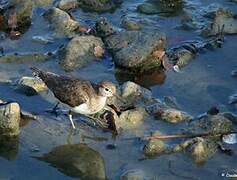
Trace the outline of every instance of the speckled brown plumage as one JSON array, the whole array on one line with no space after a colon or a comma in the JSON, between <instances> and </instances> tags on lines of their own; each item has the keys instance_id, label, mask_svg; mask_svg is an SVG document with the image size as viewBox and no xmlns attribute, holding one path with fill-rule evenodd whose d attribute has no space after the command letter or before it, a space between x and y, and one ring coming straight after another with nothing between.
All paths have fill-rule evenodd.
<instances>
[{"instance_id":1,"label":"speckled brown plumage","mask_svg":"<svg viewBox=\"0 0 237 180\"><path fill-rule=\"evenodd\" d=\"M44 82L47 86L53 93L55 97L63 103L64 103L72 107L79 106L79 105L87 102L90 98L90 96L97 93L96 91L98 87L90 82L85 80L82 80L64 76L60 76L56 74L48 72L45 72L36 68L31 68L35 76L37 76L44 81Z\"/></svg>"}]
</instances>

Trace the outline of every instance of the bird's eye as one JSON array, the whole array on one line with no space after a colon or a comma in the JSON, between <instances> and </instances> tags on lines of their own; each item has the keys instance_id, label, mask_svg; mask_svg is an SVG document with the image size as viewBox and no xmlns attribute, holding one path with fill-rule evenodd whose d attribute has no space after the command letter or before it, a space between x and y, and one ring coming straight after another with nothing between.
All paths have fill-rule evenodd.
<instances>
[{"instance_id":1,"label":"bird's eye","mask_svg":"<svg viewBox=\"0 0 237 180\"><path fill-rule=\"evenodd\" d=\"M109 89L107 88L105 88L105 91L109 91Z\"/></svg>"}]
</instances>

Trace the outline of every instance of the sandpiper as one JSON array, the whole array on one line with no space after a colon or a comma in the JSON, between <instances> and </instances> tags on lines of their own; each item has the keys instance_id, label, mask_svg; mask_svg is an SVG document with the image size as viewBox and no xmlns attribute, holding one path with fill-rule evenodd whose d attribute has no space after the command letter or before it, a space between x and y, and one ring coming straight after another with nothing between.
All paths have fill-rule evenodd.
<instances>
[{"instance_id":1,"label":"sandpiper","mask_svg":"<svg viewBox=\"0 0 237 180\"><path fill-rule=\"evenodd\" d=\"M33 75L41 79L53 93L56 98L62 103L67 105L70 107L69 116L70 121L72 125L73 129L76 129L72 117L72 112L73 112L85 115L89 115L94 114L98 112L104 108L106 104L107 97L112 97L116 92L116 86L112 82L108 81L102 81L97 84L91 83L90 81L73 78L65 76L58 75L51 72L46 72L37 68L32 67Z\"/></svg>"}]
</instances>

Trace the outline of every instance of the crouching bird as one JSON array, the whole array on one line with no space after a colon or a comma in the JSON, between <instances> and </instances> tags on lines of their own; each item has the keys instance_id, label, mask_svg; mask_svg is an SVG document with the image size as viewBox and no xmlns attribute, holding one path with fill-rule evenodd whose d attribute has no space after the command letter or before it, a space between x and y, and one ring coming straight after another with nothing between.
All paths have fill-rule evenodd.
<instances>
[{"instance_id":1,"label":"crouching bird","mask_svg":"<svg viewBox=\"0 0 237 180\"><path fill-rule=\"evenodd\" d=\"M72 125L73 129L76 129L72 117L72 112L73 112L85 115L91 115L96 113L100 111L105 107L106 103L107 97L112 97L113 95L118 96L114 93L116 93L116 86L112 82L108 81L102 81L97 84L95 84L89 81L58 75L50 72L46 72L35 67L31 67L32 72L33 70L33 75L41 79L52 92L57 99L62 103L68 105L70 108L69 114L69 119Z\"/></svg>"}]
</instances>

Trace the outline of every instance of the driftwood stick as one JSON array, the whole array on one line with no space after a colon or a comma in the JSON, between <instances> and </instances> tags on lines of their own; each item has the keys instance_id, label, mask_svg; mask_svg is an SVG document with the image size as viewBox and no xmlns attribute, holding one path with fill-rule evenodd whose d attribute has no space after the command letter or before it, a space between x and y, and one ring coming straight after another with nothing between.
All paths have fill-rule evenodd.
<instances>
[{"instance_id":1,"label":"driftwood stick","mask_svg":"<svg viewBox=\"0 0 237 180\"><path fill-rule=\"evenodd\" d=\"M168 140L172 139L187 138L205 137L215 136L219 136L231 134L237 134L237 131L228 131L230 132L220 133L207 133L191 134L181 134L165 135L150 136L140 137L134 137L137 138L147 140ZM134 140L134 138L125 138L127 139L123 139L126 140Z\"/></svg>"},{"instance_id":2,"label":"driftwood stick","mask_svg":"<svg viewBox=\"0 0 237 180\"><path fill-rule=\"evenodd\" d=\"M173 139L184 138L188 138L203 137L215 136L219 136L226 135L234 133L234 134L237 133L237 131L229 131L231 132L219 133L207 133L191 134L182 134L166 135L162 135L154 136L146 137L143 139L148 140L154 140L152 139L163 140Z\"/></svg>"}]
</instances>

